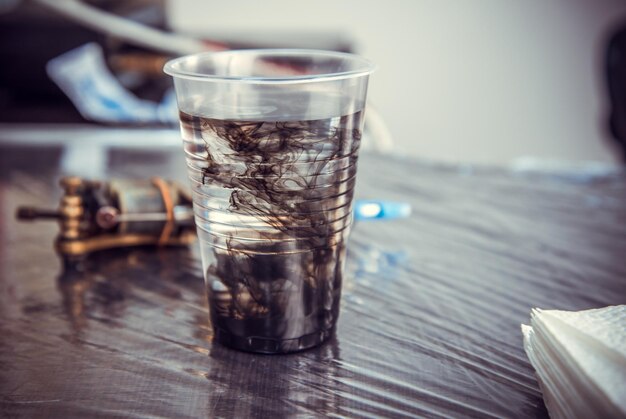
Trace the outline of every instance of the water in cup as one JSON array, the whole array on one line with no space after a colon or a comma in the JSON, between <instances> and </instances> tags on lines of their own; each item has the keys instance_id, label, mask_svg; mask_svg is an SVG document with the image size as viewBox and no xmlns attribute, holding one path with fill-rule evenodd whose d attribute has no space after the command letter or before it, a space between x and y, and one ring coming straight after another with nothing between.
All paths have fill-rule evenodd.
<instances>
[{"instance_id":1,"label":"water in cup","mask_svg":"<svg viewBox=\"0 0 626 419\"><path fill-rule=\"evenodd\" d=\"M338 314L347 237L351 223L351 205L361 133L362 112L317 120L250 121L213 119L180 112L180 119L190 178L193 188L196 222L203 252L206 256L205 271L214 330L238 346L248 346L255 350L271 352L296 350L325 338L332 330Z\"/></svg>"}]
</instances>

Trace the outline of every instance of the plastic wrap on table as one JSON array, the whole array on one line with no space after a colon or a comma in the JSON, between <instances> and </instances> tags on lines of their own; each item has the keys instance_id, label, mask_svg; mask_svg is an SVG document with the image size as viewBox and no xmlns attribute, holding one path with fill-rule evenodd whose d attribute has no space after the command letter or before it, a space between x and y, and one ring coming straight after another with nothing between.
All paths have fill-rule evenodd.
<instances>
[{"instance_id":1,"label":"plastic wrap on table","mask_svg":"<svg viewBox=\"0 0 626 419\"><path fill-rule=\"evenodd\" d=\"M32 152L19 147L3 148L0 154L0 417L285 417L289 416L380 417L543 417L547 415L533 370L524 353L519 325L527 320L532 306L574 310L623 303L626 273L622 258L626 250L626 176L615 173L588 181L537 174L516 176L504 170L464 170L366 154L360 159L357 198L410 202L413 210L410 218L389 222L356 223L350 239L341 311L336 336L320 347L287 356L268 356L237 352L215 344L206 306L201 264L196 246L174 249L141 248L103 252L65 270L51 248L57 227L53 224L16 225L12 214L18 205L50 205L57 202L58 153L53 151L34 167L25 165ZM121 150L109 160L108 174L118 177L159 175L185 181L182 155L164 155L162 159L125 159Z\"/></svg>"}]
</instances>

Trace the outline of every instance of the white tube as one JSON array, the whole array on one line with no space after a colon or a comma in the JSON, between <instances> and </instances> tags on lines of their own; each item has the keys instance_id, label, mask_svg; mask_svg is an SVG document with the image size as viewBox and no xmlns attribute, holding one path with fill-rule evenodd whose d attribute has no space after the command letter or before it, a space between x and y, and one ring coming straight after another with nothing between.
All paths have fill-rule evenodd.
<instances>
[{"instance_id":1,"label":"white tube","mask_svg":"<svg viewBox=\"0 0 626 419\"><path fill-rule=\"evenodd\" d=\"M196 53L210 49L198 39L180 35L168 33L116 16L85 4L76 0L34 0L38 3L92 29L109 35L113 35L133 44L176 55L182 55Z\"/></svg>"}]
</instances>

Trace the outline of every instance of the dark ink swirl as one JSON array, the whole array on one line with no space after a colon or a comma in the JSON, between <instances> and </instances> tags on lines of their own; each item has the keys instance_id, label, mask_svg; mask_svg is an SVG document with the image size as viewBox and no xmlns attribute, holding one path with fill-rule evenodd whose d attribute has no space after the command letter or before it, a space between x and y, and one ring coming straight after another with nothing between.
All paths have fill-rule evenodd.
<instances>
[{"instance_id":1,"label":"dark ink swirl","mask_svg":"<svg viewBox=\"0 0 626 419\"><path fill-rule=\"evenodd\" d=\"M327 338L337 320L347 237L351 223L351 202L354 189L358 151L361 138L362 112L346 116L321 120L268 122L209 119L181 113L180 117L185 141L195 144L195 171L190 168L190 178L196 182L196 211L197 223L207 262L206 276L213 324L218 340L240 349L262 352L287 352L313 346ZM230 191L228 196L221 194L224 190Z\"/></svg>"}]
</instances>

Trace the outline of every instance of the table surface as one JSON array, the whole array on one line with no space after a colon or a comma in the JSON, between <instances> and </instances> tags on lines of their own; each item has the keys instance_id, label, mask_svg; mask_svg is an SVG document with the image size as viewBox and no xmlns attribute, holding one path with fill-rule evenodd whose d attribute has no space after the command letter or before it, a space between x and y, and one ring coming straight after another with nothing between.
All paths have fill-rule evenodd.
<instances>
[{"instance_id":1,"label":"table surface","mask_svg":"<svg viewBox=\"0 0 626 419\"><path fill-rule=\"evenodd\" d=\"M320 347L292 355L255 355L229 350L212 341L197 245L174 249L140 248L102 252L91 257L82 271L64 271L51 246L57 231L56 223L15 223L14 214L17 205L56 206L61 193L56 185L61 175L62 150L57 147L0 146L0 417L283 417L292 415L350 417L547 417L535 375L524 353L520 328L533 307L578 310L626 302L626 176L619 173L587 177L515 172L499 169L446 166L366 154L360 158L357 197L409 201L414 212L407 220L357 223L351 235L341 311L336 336ZM172 151L115 149L108 153L105 176L145 178L156 175L185 180L182 153Z\"/></svg>"}]
</instances>

